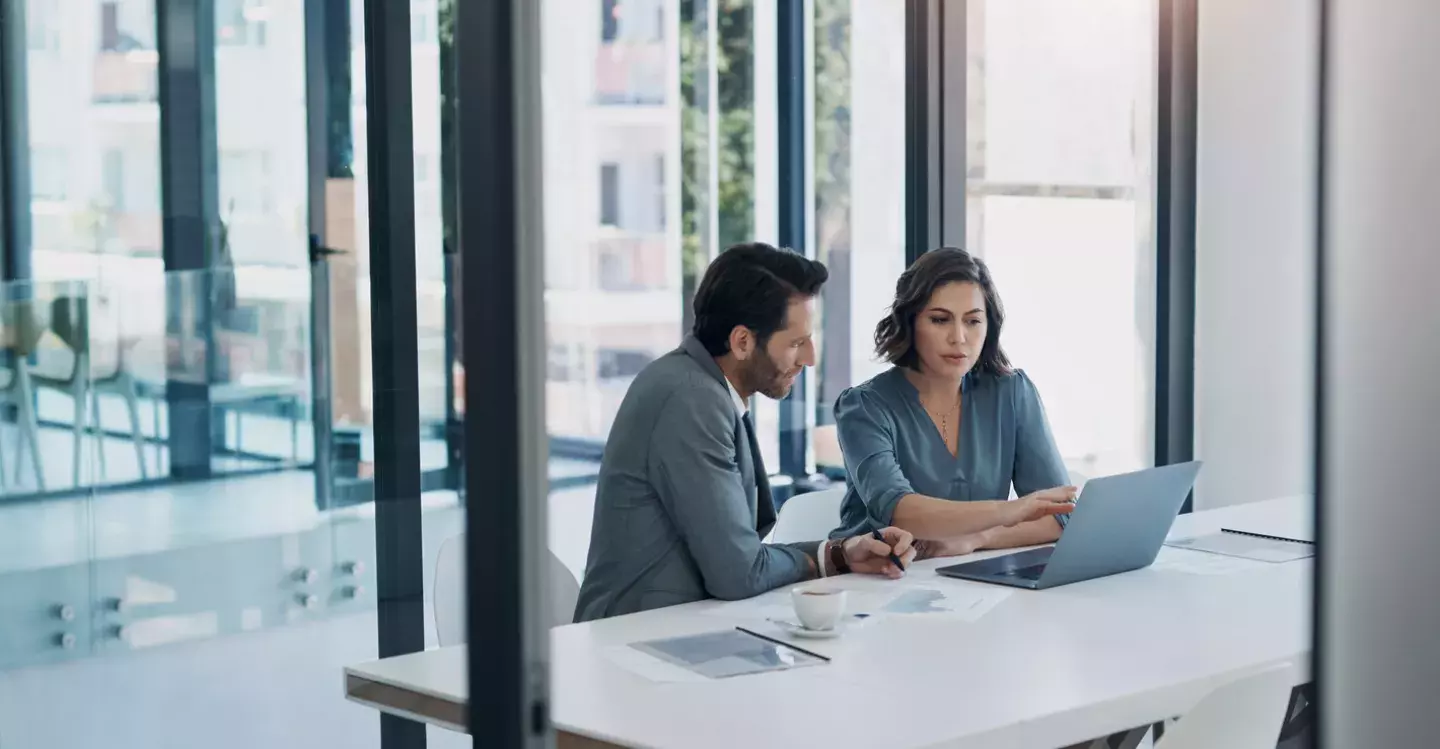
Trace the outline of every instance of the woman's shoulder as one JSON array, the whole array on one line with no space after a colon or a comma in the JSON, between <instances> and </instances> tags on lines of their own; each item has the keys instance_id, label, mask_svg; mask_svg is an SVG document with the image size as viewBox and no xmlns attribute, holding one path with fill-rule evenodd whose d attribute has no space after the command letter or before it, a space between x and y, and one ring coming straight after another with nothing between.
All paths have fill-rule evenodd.
<instances>
[{"instance_id":1,"label":"woman's shoulder","mask_svg":"<svg viewBox=\"0 0 1440 749\"><path fill-rule=\"evenodd\" d=\"M974 388L976 393L987 393L999 398L1028 398L1035 397L1037 390L1033 381L1023 369L1014 368L1005 373L973 372L967 376L971 381L970 386Z\"/></svg>"},{"instance_id":2,"label":"woman's shoulder","mask_svg":"<svg viewBox=\"0 0 1440 749\"><path fill-rule=\"evenodd\" d=\"M850 387L841 392L837 399L835 408L837 419L856 411L869 411L876 410L893 411L898 405L897 399L901 391L894 380L899 377L903 384L903 374L892 368L856 385Z\"/></svg>"}]
</instances>

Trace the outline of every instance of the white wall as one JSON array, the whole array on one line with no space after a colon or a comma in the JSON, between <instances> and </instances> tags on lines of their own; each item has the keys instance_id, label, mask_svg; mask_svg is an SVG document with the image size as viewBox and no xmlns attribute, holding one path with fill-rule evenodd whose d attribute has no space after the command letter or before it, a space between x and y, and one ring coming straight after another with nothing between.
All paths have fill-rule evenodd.
<instances>
[{"instance_id":1,"label":"white wall","mask_svg":"<svg viewBox=\"0 0 1440 749\"><path fill-rule=\"evenodd\" d=\"M1313 459L1314 211L1317 64L1316 5L1312 0L1207 0L1199 5L1199 53L1196 360L1196 455L1207 462L1196 491L1197 509L1310 492Z\"/></svg>"}]
</instances>

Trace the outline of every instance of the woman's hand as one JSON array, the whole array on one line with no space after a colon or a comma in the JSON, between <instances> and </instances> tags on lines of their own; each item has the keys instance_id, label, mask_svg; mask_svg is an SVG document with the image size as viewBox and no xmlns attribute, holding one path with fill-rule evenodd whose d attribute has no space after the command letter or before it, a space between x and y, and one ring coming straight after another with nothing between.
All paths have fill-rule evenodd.
<instances>
[{"instance_id":1,"label":"woman's hand","mask_svg":"<svg viewBox=\"0 0 1440 749\"><path fill-rule=\"evenodd\" d=\"M985 548L989 542L991 535L990 531L982 531L955 538L940 540L936 539L915 541L915 546L918 552L917 559L924 559L967 555Z\"/></svg>"},{"instance_id":2,"label":"woman's hand","mask_svg":"<svg viewBox=\"0 0 1440 749\"><path fill-rule=\"evenodd\" d=\"M1078 491L1075 486L1062 486L1035 492L1018 499L1006 502L1001 505L1002 525L1008 527L1054 515L1067 514L1073 511Z\"/></svg>"}]
</instances>

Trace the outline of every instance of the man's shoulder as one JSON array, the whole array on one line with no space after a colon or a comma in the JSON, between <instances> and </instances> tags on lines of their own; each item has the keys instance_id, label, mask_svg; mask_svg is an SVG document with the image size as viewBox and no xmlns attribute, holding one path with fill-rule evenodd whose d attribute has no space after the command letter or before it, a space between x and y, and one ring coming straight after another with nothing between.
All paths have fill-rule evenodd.
<instances>
[{"instance_id":1,"label":"man's shoulder","mask_svg":"<svg viewBox=\"0 0 1440 749\"><path fill-rule=\"evenodd\" d=\"M631 409L656 416L668 409L682 404L688 409L715 410L722 414L733 408L727 388L691 356L680 349L666 354L647 365L630 385L625 400Z\"/></svg>"}]
</instances>

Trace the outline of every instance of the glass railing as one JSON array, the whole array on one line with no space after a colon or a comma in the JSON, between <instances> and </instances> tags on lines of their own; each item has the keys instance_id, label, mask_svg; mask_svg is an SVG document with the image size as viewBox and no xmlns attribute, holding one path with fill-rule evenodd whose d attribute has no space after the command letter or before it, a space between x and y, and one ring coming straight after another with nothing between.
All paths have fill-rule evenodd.
<instances>
[{"instance_id":1,"label":"glass railing","mask_svg":"<svg viewBox=\"0 0 1440 749\"><path fill-rule=\"evenodd\" d=\"M245 268L146 274L93 274L85 280L35 281L0 285L0 580L0 670L149 648L373 610L375 533L373 503L339 501L334 471L317 471L316 450L315 414L329 397L313 380L311 297L306 270Z\"/></svg>"}]
</instances>

